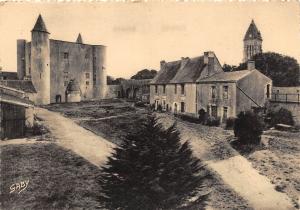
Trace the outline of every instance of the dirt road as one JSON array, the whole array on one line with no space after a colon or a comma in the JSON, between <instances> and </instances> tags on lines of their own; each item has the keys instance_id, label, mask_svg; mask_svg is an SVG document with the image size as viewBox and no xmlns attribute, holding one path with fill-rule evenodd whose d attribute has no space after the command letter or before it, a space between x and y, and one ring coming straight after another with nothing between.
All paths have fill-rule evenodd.
<instances>
[{"instance_id":1,"label":"dirt road","mask_svg":"<svg viewBox=\"0 0 300 210\"><path fill-rule=\"evenodd\" d=\"M84 158L93 164L99 167L101 165L105 162L112 151L114 144L113 144L101 137L81 127L71 120L60 115L60 114L53 112L40 108L36 108L36 112L37 116L43 120L43 124L49 129L51 133L55 138L57 144L63 147L71 150Z\"/></svg>"}]
</instances>

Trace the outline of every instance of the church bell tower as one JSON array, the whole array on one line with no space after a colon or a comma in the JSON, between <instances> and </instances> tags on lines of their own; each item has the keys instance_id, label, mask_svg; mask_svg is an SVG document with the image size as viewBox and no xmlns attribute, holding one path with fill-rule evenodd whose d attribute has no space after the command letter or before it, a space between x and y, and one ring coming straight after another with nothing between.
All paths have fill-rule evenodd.
<instances>
[{"instance_id":1,"label":"church bell tower","mask_svg":"<svg viewBox=\"0 0 300 210\"><path fill-rule=\"evenodd\" d=\"M262 53L262 39L260 31L257 28L253 20L252 21L246 33L243 42L244 40L244 53L243 62L247 62L249 60L256 54Z\"/></svg>"}]
</instances>

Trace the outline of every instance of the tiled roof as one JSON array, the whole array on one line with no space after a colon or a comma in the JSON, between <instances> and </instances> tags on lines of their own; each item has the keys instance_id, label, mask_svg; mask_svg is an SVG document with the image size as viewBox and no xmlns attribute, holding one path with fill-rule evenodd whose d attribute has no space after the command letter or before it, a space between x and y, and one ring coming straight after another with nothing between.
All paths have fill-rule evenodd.
<instances>
[{"instance_id":1,"label":"tiled roof","mask_svg":"<svg viewBox=\"0 0 300 210\"><path fill-rule=\"evenodd\" d=\"M21 90L27 93L37 93L37 92L34 86L30 80L1 80L0 83L2 85L19 90Z\"/></svg>"},{"instance_id":2,"label":"tiled roof","mask_svg":"<svg viewBox=\"0 0 300 210\"><path fill-rule=\"evenodd\" d=\"M199 83L214 82L234 82L239 80L256 70L240 70L242 71L224 72L218 73L213 75L210 77L205 78L198 80Z\"/></svg>"},{"instance_id":3,"label":"tiled roof","mask_svg":"<svg viewBox=\"0 0 300 210\"><path fill-rule=\"evenodd\" d=\"M33 29L32 30L32 31L36 31L49 33L47 29L45 24L41 15L39 15L37 20L35 24Z\"/></svg>"},{"instance_id":4,"label":"tiled roof","mask_svg":"<svg viewBox=\"0 0 300 210\"><path fill-rule=\"evenodd\" d=\"M25 98L20 98L16 96L11 95L3 93L1 93L0 98L0 102L2 102L12 104L24 106L28 107L29 106L33 106L34 104L33 102Z\"/></svg>"},{"instance_id":5,"label":"tiled roof","mask_svg":"<svg viewBox=\"0 0 300 210\"><path fill-rule=\"evenodd\" d=\"M162 68L157 74L151 82L151 84L165 84L170 82L171 81L178 71L181 65L181 61L180 60L178 61L168 62L164 64L163 64Z\"/></svg>"},{"instance_id":6,"label":"tiled roof","mask_svg":"<svg viewBox=\"0 0 300 210\"><path fill-rule=\"evenodd\" d=\"M192 59L186 58L186 64L180 68L175 76L170 82L171 83L180 83L197 82L195 81L199 78L202 71L206 65L204 63L204 56L199 56L201 57L190 58Z\"/></svg>"},{"instance_id":7,"label":"tiled roof","mask_svg":"<svg viewBox=\"0 0 300 210\"><path fill-rule=\"evenodd\" d=\"M17 80L18 78L17 72L10 72L4 71L0 71L0 78L4 80Z\"/></svg>"},{"instance_id":8,"label":"tiled roof","mask_svg":"<svg viewBox=\"0 0 300 210\"><path fill-rule=\"evenodd\" d=\"M244 40L255 39L263 40L262 39L261 34L259 30L257 28L253 20L252 20L251 24L250 24L248 29L245 35Z\"/></svg>"}]
</instances>

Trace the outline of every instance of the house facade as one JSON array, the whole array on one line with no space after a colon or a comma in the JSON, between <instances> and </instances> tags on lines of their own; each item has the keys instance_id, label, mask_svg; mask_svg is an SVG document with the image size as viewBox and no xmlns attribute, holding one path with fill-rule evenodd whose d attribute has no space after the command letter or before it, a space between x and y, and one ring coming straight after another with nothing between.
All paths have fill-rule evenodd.
<instances>
[{"instance_id":1,"label":"house facade","mask_svg":"<svg viewBox=\"0 0 300 210\"><path fill-rule=\"evenodd\" d=\"M228 117L236 117L238 113L256 108L264 107L266 103L271 97L272 80L255 69L255 65L253 61L248 61L248 69L240 71L228 72L223 72L220 64L217 58L213 52L205 52L203 56L192 58L183 58L179 61L169 62L162 61L160 70L155 78L150 82L150 102L155 108L175 113L179 113L199 117L199 113L206 113L206 115L219 119L224 122Z\"/></svg>"},{"instance_id":2,"label":"house facade","mask_svg":"<svg viewBox=\"0 0 300 210\"><path fill-rule=\"evenodd\" d=\"M181 58L181 60L170 62L161 61L161 68L157 75L150 83L150 104L154 104L157 110L160 106L162 110L171 111L175 113L179 113L179 112L192 115L197 115L198 110L197 103L197 80L201 78L205 78L218 73L223 72L222 68L217 58L213 52L205 52L204 55L198 57L192 58L184 57L186 58Z\"/></svg>"},{"instance_id":3,"label":"house facade","mask_svg":"<svg viewBox=\"0 0 300 210\"><path fill-rule=\"evenodd\" d=\"M253 61L248 61L248 69L239 71L219 73L207 78L199 79L197 85L197 92L198 110L202 112L205 111L209 116L220 119L221 122L225 122L228 117L236 117L240 112L265 107L265 105L271 98L272 80L256 70Z\"/></svg>"}]
</instances>

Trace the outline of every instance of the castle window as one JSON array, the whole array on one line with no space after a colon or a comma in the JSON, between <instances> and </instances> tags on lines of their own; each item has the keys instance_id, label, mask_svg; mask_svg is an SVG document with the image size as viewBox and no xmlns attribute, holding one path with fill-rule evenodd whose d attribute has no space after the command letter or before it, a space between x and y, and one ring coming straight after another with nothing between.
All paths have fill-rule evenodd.
<instances>
[{"instance_id":1,"label":"castle window","mask_svg":"<svg viewBox=\"0 0 300 210\"><path fill-rule=\"evenodd\" d=\"M89 85L89 81L86 81L86 85L88 86Z\"/></svg>"},{"instance_id":2,"label":"castle window","mask_svg":"<svg viewBox=\"0 0 300 210\"><path fill-rule=\"evenodd\" d=\"M68 52L64 52L64 59L68 59L69 57L69 53Z\"/></svg>"},{"instance_id":3,"label":"castle window","mask_svg":"<svg viewBox=\"0 0 300 210\"><path fill-rule=\"evenodd\" d=\"M159 86L155 85L155 93L158 93L158 87Z\"/></svg>"},{"instance_id":4,"label":"castle window","mask_svg":"<svg viewBox=\"0 0 300 210\"><path fill-rule=\"evenodd\" d=\"M88 73L84 74L86 75L86 79L89 79L90 78L90 74Z\"/></svg>"}]
</instances>

